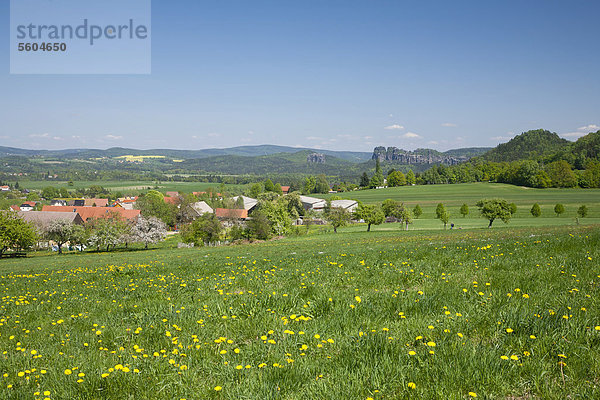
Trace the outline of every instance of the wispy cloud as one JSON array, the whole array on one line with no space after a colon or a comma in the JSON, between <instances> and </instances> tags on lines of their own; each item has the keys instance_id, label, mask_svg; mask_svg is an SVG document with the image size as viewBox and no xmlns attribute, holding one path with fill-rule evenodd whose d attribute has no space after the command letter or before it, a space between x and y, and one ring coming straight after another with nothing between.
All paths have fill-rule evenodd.
<instances>
[{"instance_id":1,"label":"wispy cloud","mask_svg":"<svg viewBox=\"0 0 600 400\"><path fill-rule=\"evenodd\" d=\"M207 136L212 138L216 138L221 136L221 134L220 133L210 132L212 133L208 133Z\"/></svg>"},{"instance_id":2,"label":"wispy cloud","mask_svg":"<svg viewBox=\"0 0 600 400\"><path fill-rule=\"evenodd\" d=\"M574 138L578 138L586 135L586 134L600 130L600 126L599 126L595 124L587 124L589 125L579 127L576 131L569 132L561 134L561 136L565 137Z\"/></svg>"},{"instance_id":3,"label":"wispy cloud","mask_svg":"<svg viewBox=\"0 0 600 400\"><path fill-rule=\"evenodd\" d=\"M413 132L408 132L401 136L404 138L411 139L421 138L423 137Z\"/></svg>"},{"instance_id":4,"label":"wispy cloud","mask_svg":"<svg viewBox=\"0 0 600 400\"><path fill-rule=\"evenodd\" d=\"M600 126L599 126L595 124L588 124L590 125L583 126L577 129L578 131L587 132L594 132L600 130Z\"/></svg>"},{"instance_id":5,"label":"wispy cloud","mask_svg":"<svg viewBox=\"0 0 600 400\"><path fill-rule=\"evenodd\" d=\"M444 127L458 127L458 125L454 123L446 122L447 123L442 123L441 126Z\"/></svg>"},{"instance_id":6,"label":"wispy cloud","mask_svg":"<svg viewBox=\"0 0 600 400\"><path fill-rule=\"evenodd\" d=\"M511 139L515 136L515 133L513 132L507 132L506 135L491 137L490 138L491 141L507 141Z\"/></svg>"},{"instance_id":7,"label":"wispy cloud","mask_svg":"<svg viewBox=\"0 0 600 400\"><path fill-rule=\"evenodd\" d=\"M50 136L49 133L44 133L42 134L30 134L29 137L32 138L48 138Z\"/></svg>"},{"instance_id":8,"label":"wispy cloud","mask_svg":"<svg viewBox=\"0 0 600 400\"><path fill-rule=\"evenodd\" d=\"M104 138L111 140L119 140L123 139L123 136L120 136L109 134L104 136L106 137Z\"/></svg>"},{"instance_id":9,"label":"wispy cloud","mask_svg":"<svg viewBox=\"0 0 600 400\"><path fill-rule=\"evenodd\" d=\"M395 124L388 126L384 127L384 129L389 130L400 130L404 129L404 126L398 125L399 124Z\"/></svg>"},{"instance_id":10,"label":"wispy cloud","mask_svg":"<svg viewBox=\"0 0 600 400\"><path fill-rule=\"evenodd\" d=\"M582 132L570 132L562 134L563 137L569 137L578 138L586 135L586 133Z\"/></svg>"},{"instance_id":11,"label":"wispy cloud","mask_svg":"<svg viewBox=\"0 0 600 400\"><path fill-rule=\"evenodd\" d=\"M56 141L61 141L65 139L63 138L58 136L55 136L51 138Z\"/></svg>"}]
</instances>

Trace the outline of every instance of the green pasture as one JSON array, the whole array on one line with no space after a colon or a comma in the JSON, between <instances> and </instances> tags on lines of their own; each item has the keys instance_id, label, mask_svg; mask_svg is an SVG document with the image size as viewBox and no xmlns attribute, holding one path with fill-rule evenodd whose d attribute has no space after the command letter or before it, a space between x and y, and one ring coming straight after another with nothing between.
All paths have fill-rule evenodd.
<instances>
[{"instance_id":1,"label":"green pasture","mask_svg":"<svg viewBox=\"0 0 600 400\"><path fill-rule=\"evenodd\" d=\"M0 259L0 398L5 399L380 399L529 399L600 398L600 229L596 226L524 227L400 232L391 224L366 233L363 226L350 227L346 232L316 234L254 244L176 250L177 236L155 249L57 255L42 252L23 259Z\"/></svg>"},{"instance_id":2,"label":"green pasture","mask_svg":"<svg viewBox=\"0 0 600 400\"><path fill-rule=\"evenodd\" d=\"M69 190L84 188L88 188L93 185L98 185L115 192L120 191L126 193L131 192L135 193L146 190L148 188L155 189L157 186L159 191L180 191L188 193L196 191L204 191L208 188L213 188L220 191L221 184L217 183L193 182L148 181L73 181L73 186L69 186L67 181L58 181L54 182L48 181L24 181L20 183L21 187L29 189L40 190L50 186L58 188L65 188ZM244 185L234 185L226 184L225 187L229 190L238 190L244 187Z\"/></svg>"},{"instance_id":3,"label":"green pasture","mask_svg":"<svg viewBox=\"0 0 600 400\"><path fill-rule=\"evenodd\" d=\"M600 218L600 189L539 189L522 187L506 184L484 183L470 183L466 184L432 185L405 186L392 188L363 190L327 195L315 195L316 197L329 198L335 195L347 199L359 200L366 204L380 203L389 198L403 202L412 208L417 204L421 206L424 212L422 219L435 218L435 209L438 203L444 203L449 210L453 219L461 218L459 211L462 204L466 203L470 209L470 214L466 218L479 218L475 203L480 199L497 197L506 199L510 203L515 203L518 208L515 218L531 218L530 210L533 204L537 202L542 210L542 218L555 216L553 209L557 203L562 203L567 211L560 218L575 218L577 210L584 203L589 209L588 217ZM532 222L535 226L540 223Z\"/></svg>"}]
</instances>

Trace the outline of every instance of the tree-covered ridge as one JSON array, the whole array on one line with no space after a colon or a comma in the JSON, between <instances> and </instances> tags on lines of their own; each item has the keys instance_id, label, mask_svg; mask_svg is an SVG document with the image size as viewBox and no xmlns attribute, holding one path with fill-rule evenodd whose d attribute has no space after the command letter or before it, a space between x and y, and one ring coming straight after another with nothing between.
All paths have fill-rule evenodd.
<instances>
[{"instance_id":1,"label":"tree-covered ridge","mask_svg":"<svg viewBox=\"0 0 600 400\"><path fill-rule=\"evenodd\" d=\"M499 162L508 161L506 162L528 159L538 159L546 157L568 148L570 141L559 137L558 134L542 129L538 129L525 132L515 137L508 142L499 145L495 148L484 154L482 158L487 161Z\"/></svg>"}]
</instances>

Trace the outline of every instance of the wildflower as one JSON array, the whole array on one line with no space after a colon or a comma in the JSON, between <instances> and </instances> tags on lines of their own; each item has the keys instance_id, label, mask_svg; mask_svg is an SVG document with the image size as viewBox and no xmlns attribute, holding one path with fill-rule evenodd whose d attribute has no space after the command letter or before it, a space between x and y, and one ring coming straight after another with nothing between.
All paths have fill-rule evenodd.
<instances>
[{"instance_id":1,"label":"wildflower","mask_svg":"<svg viewBox=\"0 0 600 400\"><path fill-rule=\"evenodd\" d=\"M65 369L64 374L66 375L70 375L72 374L72 370L70 369Z\"/></svg>"},{"instance_id":2,"label":"wildflower","mask_svg":"<svg viewBox=\"0 0 600 400\"><path fill-rule=\"evenodd\" d=\"M361 303L362 300L361 300L360 296L355 296L355 300L357 303Z\"/></svg>"},{"instance_id":3,"label":"wildflower","mask_svg":"<svg viewBox=\"0 0 600 400\"><path fill-rule=\"evenodd\" d=\"M216 390L217 392L222 390L222 387L220 386L215 386L214 388L215 392Z\"/></svg>"},{"instance_id":4,"label":"wildflower","mask_svg":"<svg viewBox=\"0 0 600 400\"><path fill-rule=\"evenodd\" d=\"M408 352L408 354L412 356L416 355L416 352L411 350L411 351Z\"/></svg>"},{"instance_id":5,"label":"wildflower","mask_svg":"<svg viewBox=\"0 0 600 400\"><path fill-rule=\"evenodd\" d=\"M409 382L407 386L412 389L416 389L416 384L413 382Z\"/></svg>"},{"instance_id":6,"label":"wildflower","mask_svg":"<svg viewBox=\"0 0 600 400\"><path fill-rule=\"evenodd\" d=\"M474 392L470 392L467 394L471 397L476 398L477 396L478 395Z\"/></svg>"},{"instance_id":7,"label":"wildflower","mask_svg":"<svg viewBox=\"0 0 600 400\"><path fill-rule=\"evenodd\" d=\"M512 333L513 331L513 329L509 328L507 328L506 331L508 333Z\"/></svg>"}]
</instances>

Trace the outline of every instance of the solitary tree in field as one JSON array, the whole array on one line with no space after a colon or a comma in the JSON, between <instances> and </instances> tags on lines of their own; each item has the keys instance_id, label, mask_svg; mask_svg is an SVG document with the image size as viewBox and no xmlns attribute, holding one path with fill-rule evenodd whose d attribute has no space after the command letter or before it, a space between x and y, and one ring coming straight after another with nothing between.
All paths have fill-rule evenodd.
<instances>
[{"instance_id":1,"label":"solitary tree in field","mask_svg":"<svg viewBox=\"0 0 600 400\"><path fill-rule=\"evenodd\" d=\"M541 209L539 205L540 204L535 203L532 207L530 211L533 216L537 218L537 217L541 216Z\"/></svg>"},{"instance_id":2,"label":"solitary tree in field","mask_svg":"<svg viewBox=\"0 0 600 400\"><path fill-rule=\"evenodd\" d=\"M563 204L557 203L554 208L554 212L556 213L557 217L558 217L565 212L565 208Z\"/></svg>"},{"instance_id":3,"label":"solitary tree in field","mask_svg":"<svg viewBox=\"0 0 600 400\"><path fill-rule=\"evenodd\" d=\"M577 213L579 217L583 218L587 216L588 214L588 209L586 205L583 205L579 207Z\"/></svg>"},{"instance_id":4,"label":"solitary tree in field","mask_svg":"<svg viewBox=\"0 0 600 400\"><path fill-rule=\"evenodd\" d=\"M464 217L469 214L469 208L467 204L465 203L461 206L460 210L460 214Z\"/></svg>"},{"instance_id":5,"label":"solitary tree in field","mask_svg":"<svg viewBox=\"0 0 600 400\"><path fill-rule=\"evenodd\" d=\"M450 214L445 207L443 203L439 203L436 208L436 218L441 220L440 221L445 224L444 225L444 229L446 229L447 223L449 222Z\"/></svg>"},{"instance_id":6,"label":"solitary tree in field","mask_svg":"<svg viewBox=\"0 0 600 400\"><path fill-rule=\"evenodd\" d=\"M335 233L337 233L337 228L345 226L350 219L350 215L348 211L342 208L334 207L328 212L327 217L328 221L329 221L333 228Z\"/></svg>"},{"instance_id":7,"label":"solitary tree in field","mask_svg":"<svg viewBox=\"0 0 600 400\"><path fill-rule=\"evenodd\" d=\"M371 228L371 225L378 225L384 222L385 216L383 212L379 206L373 205L363 205L361 204L356 210L353 217L359 220L363 220L368 226L367 232L369 232Z\"/></svg>"},{"instance_id":8,"label":"solitary tree in field","mask_svg":"<svg viewBox=\"0 0 600 400\"><path fill-rule=\"evenodd\" d=\"M422 208L417 204L413 209L413 214L417 220L423 213Z\"/></svg>"},{"instance_id":9,"label":"solitary tree in field","mask_svg":"<svg viewBox=\"0 0 600 400\"><path fill-rule=\"evenodd\" d=\"M476 204L480 211L481 215L485 218L489 220L488 228L491 228L494 220L497 219L501 219L504 223L508 223L512 215L510 211L510 206L506 200L502 199L482 199L476 203Z\"/></svg>"},{"instance_id":10,"label":"solitary tree in field","mask_svg":"<svg viewBox=\"0 0 600 400\"><path fill-rule=\"evenodd\" d=\"M510 210L511 215L514 215L517 211L517 207L515 203L511 203L509 204Z\"/></svg>"}]
</instances>

